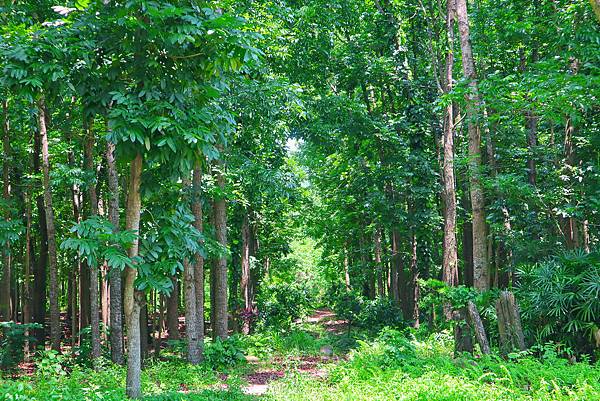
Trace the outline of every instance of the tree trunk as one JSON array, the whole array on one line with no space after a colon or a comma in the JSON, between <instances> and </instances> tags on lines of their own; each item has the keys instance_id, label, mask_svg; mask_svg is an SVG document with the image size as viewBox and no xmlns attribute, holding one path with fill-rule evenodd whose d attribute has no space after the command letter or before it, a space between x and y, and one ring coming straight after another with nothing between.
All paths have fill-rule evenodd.
<instances>
[{"instance_id":1,"label":"tree trunk","mask_svg":"<svg viewBox=\"0 0 600 401\"><path fill-rule=\"evenodd\" d=\"M100 357L101 353L100 345L99 294L98 283L99 285L98 264L87 264L90 270L88 286L89 285L91 324L91 343L92 347L91 354L91 358L95 360ZM84 114L84 121L85 143L84 152L85 168L89 173L93 173L95 178L94 151L95 141L92 127L93 123L93 118L88 119ZM88 197L90 208L90 214L93 218L98 215L98 199L96 189L95 179L88 184Z\"/></svg>"},{"instance_id":2,"label":"tree trunk","mask_svg":"<svg viewBox=\"0 0 600 401\"><path fill-rule=\"evenodd\" d=\"M198 340L198 344L200 352L200 357L202 359L204 343L204 259L201 254L196 254L194 258L194 274L196 298L196 312L197 316L196 325L196 335ZM192 212L194 216L194 226L199 232L203 233L203 218L201 190L202 190L202 169L200 160L197 160L194 166L192 187L193 191L192 202Z\"/></svg>"},{"instance_id":3,"label":"tree trunk","mask_svg":"<svg viewBox=\"0 0 600 401\"><path fill-rule=\"evenodd\" d=\"M188 345L188 361L192 364L198 364L201 360L201 351L199 345L199 340L197 334L197 318L196 293L194 272L195 274L194 265L187 260L184 260L185 310L186 330L186 334Z\"/></svg>"},{"instance_id":4,"label":"tree trunk","mask_svg":"<svg viewBox=\"0 0 600 401\"><path fill-rule=\"evenodd\" d=\"M417 255L417 238L416 234L412 228L411 230L411 251L410 274L410 285L411 293L410 306L411 308L410 313L410 317L413 322L413 327L418 328L420 324L419 318L420 312L419 308L420 292L418 281L419 277L419 273L417 263L418 260Z\"/></svg>"},{"instance_id":5,"label":"tree trunk","mask_svg":"<svg viewBox=\"0 0 600 401\"><path fill-rule=\"evenodd\" d=\"M442 279L448 286L454 286L458 285L458 273L456 227L456 197L454 171L454 117L453 104L450 102L445 111L445 121L443 137L443 178L444 224ZM448 51L446 59L445 81L446 85L446 93L451 93L453 84L453 73L454 57L453 53L454 37L454 19L455 9L454 0L448 0L447 5L447 29ZM446 308L446 318L451 319L450 309Z\"/></svg>"},{"instance_id":6,"label":"tree trunk","mask_svg":"<svg viewBox=\"0 0 600 401\"><path fill-rule=\"evenodd\" d=\"M477 341L483 354L490 354L490 348L486 333L480 316L475 305L472 301L468 301L467 305L467 309L469 321L470 325L473 327Z\"/></svg>"},{"instance_id":7,"label":"tree trunk","mask_svg":"<svg viewBox=\"0 0 600 401\"><path fill-rule=\"evenodd\" d=\"M167 299L167 322L168 338L171 340L179 340L179 282L177 277L172 277L173 288ZM186 332L189 326L188 327L187 317L186 318Z\"/></svg>"},{"instance_id":8,"label":"tree trunk","mask_svg":"<svg viewBox=\"0 0 600 401\"><path fill-rule=\"evenodd\" d=\"M471 329L466 318L466 312L464 308L460 310L452 312L452 319L456 322L454 326L455 354L455 356L459 356L463 352L473 353L473 345L472 340Z\"/></svg>"},{"instance_id":9,"label":"tree trunk","mask_svg":"<svg viewBox=\"0 0 600 401\"><path fill-rule=\"evenodd\" d=\"M383 297L385 294L385 289L383 275L382 250L382 231L380 227L377 227L375 231L374 238L374 243L375 259L377 278L378 296Z\"/></svg>"},{"instance_id":10,"label":"tree trunk","mask_svg":"<svg viewBox=\"0 0 600 401\"><path fill-rule=\"evenodd\" d=\"M527 137L528 147L529 153L527 162L528 174L528 180L529 184L535 187L536 185L537 173L535 155L536 155L537 139L537 129L538 117L534 115L532 111L526 111L526 118L528 133Z\"/></svg>"},{"instance_id":11,"label":"tree trunk","mask_svg":"<svg viewBox=\"0 0 600 401\"><path fill-rule=\"evenodd\" d=\"M135 288L134 284L137 274L137 270L128 266L125 270L124 299L125 322L127 329L127 343L128 347L127 362L126 393L130 398L141 398L141 360L140 315L143 293ZM139 234L141 206L140 186L143 163L141 154L138 154L135 159L131 160L126 215L126 229L131 230ZM139 239L136 238L127 252L131 258L138 256L139 252Z\"/></svg>"},{"instance_id":12,"label":"tree trunk","mask_svg":"<svg viewBox=\"0 0 600 401\"><path fill-rule=\"evenodd\" d=\"M508 291L503 291L496 303L496 309L498 320L498 324L500 339L500 348L503 355L507 355L514 350L518 350L522 351L526 349L519 311L514 295Z\"/></svg>"},{"instance_id":13,"label":"tree trunk","mask_svg":"<svg viewBox=\"0 0 600 401\"><path fill-rule=\"evenodd\" d=\"M241 234L242 238L241 255L241 278L240 287L243 299L244 299L244 309L242 315L243 322L242 327L242 333L246 335L250 333L251 328L252 310L252 306L250 288L251 284L250 283L251 278L250 251L251 244L248 212L246 210L242 221Z\"/></svg>"},{"instance_id":14,"label":"tree trunk","mask_svg":"<svg viewBox=\"0 0 600 401\"><path fill-rule=\"evenodd\" d=\"M344 270L344 277L346 288L347 291L351 291L351 285L349 267L349 254L348 256L349 251L347 242L346 241L344 248L343 252L344 252L343 262Z\"/></svg>"},{"instance_id":15,"label":"tree trunk","mask_svg":"<svg viewBox=\"0 0 600 401\"><path fill-rule=\"evenodd\" d=\"M3 117L3 151L4 155L3 160L3 197L7 207L3 216L7 221L11 219L9 204L11 196L11 187L10 166L12 161L10 141L10 131L8 115L8 100L2 101ZM11 297L11 258L10 243L4 245L2 252L3 264L0 280L0 320L8 321L13 319L13 307Z\"/></svg>"},{"instance_id":16,"label":"tree trunk","mask_svg":"<svg viewBox=\"0 0 600 401\"><path fill-rule=\"evenodd\" d=\"M225 339L228 335L228 304L227 265L227 258L225 254L216 260L215 267L214 283L215 291L215 325L214 330L215 336ZM224 167L224 163L219 162L214 170L216 176L215 180L221 192L214 201L213 210L214 216L216 240L225 248L227 247L227 230L226 201L224 197L225 186Z\"/></svg>"},{"instance_id":17,"label":"tree trunk","mask_svg":"<svg viewBox=\"0 0 600 401\"><path fill-rule=\"evenodd\" d=\"M28 185L23 194L25 209L25 218L26 222L24 260L23 263L24 267L23 288L23 296L22 300L23 304L23 323L28 324L32 322L31 293L32 265L32 251L31 228L31 213L30 189ZM25 350L26 358L28 358L29 350L30 346L29 341L27 341ZM27 337L31 334L28 330Z\"/></svg>"},{"instance_id":18,"label":"tree trunk","mask_svg":"<svg viewBox=\"0 0 600 401\"><path fill-rule=\"evenodd\" d=\"M122 288L121 271L118 269L109 269L110 307L110 330L111 358L114 363L123 364L124 360L123 327L122 294ZM106 156L108 177L108 189L109 197L108 210L109 218L115 233L119 232L120 228L119 203L119 194L118 173L114 154L115 146L112 142L107 142Z\"/></svg>"},{"instance_id":19,"label":"tree trunk","mask_svg":"<svg viewBox=\"0 0 600 401\"><path fill-rule=\"evenodd\" d=\"M47 277L48 247L46 223L46 213L43 195L39 195L36 199L36 206L38 214L38 231L40 235L39 258L34 261L34 272L32 302L32 312L33 322L38 323L43 327L34 331L39 344L44 344L45 338L46 302L46 285ZM37 175L41 174L41 167L40 158L42 143L41 138L41 134L38 129L34 136L33 170ZM33 254L35 260L35 251Z\"/></svg>"},{"instance_id":20,"label":"tree trunk","mask_svg":"<svg viewBox=\"0 0 600 401\"><path fill-rule=\"evenodd\" d=\"M400 248L399 239L399 233L397 229L393 229L391 233L391 266L392 272L391 281L392 297L395 302L400 305L401 303L400 279L401 269L401 260L399 252L399 246Z\"/></svg>"},{"instance_id":21,"label":"tree trunk","mask_svg":"<svg viewBox=\"0 0 600 401\"><path fill-rule=\"evenodd\" d=\"M54 212L52 201L52 192L50 178L50 167L48 138L46 124L46 107L42 96L38 101L38 108L39 130L41 138L42 152L42 161L44 196L44 201L46 209L46 224L48 247L50 282L49 290L50 304L50 320L51 342L51 348L56 351L60 351L61 333L61 325L60 321L58 277L57 255Z\"/></svg>"},{"instance_id":22,"label":"tree trunk","mask_svg":"<svg viewBox=\"0 0 600 401\"><path fill-rule=\"evenodd\" d=\"M456 12L460 36L462 55L462 63L464 75L469 83L469 90L466 96L467 104L468 131L469 143L469 177L472 214L473 236L473 262L474 286L480 290L487 290L489 286L489 273L487 252L485 206L483 187L481 181L482 170L481 151L481 138L479 116L481 112L481 102L471 44L469 22L466 0L456 0Z\"/></svg>"}]
</instances>

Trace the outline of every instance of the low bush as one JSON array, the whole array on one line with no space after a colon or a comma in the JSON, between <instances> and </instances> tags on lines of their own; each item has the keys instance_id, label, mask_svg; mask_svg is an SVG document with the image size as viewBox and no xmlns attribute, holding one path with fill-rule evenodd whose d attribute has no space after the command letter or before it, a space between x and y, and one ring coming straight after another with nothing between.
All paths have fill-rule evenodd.
<instances>
[{"instance_id":1,"label":"low bush","mask_svg":"<svg viewBox=\"0 0 600 401\"><path fill-rule=\"evenodd\" d=\"M42 327L41 325L36 323L26 324L19 324L12 322L0 322L0 369L5 370L11 370L17 367L24 359L24 349L26 342L32 343L32 349L36 339L28 334L33 330Z\"/></svg>"},{"instance_id":2,"label":"low bush","mask_svg":"<svg viewBox=\"0 0 600 401\"><path fill-rule=\"evenodd\" d=\"M258 323L261 328L273 328L286 329L290 328L293 322L307 315L309 311L313 308L314 300L309 291L302 285L295 283L280 283L269 285L261 291L257 299L258 313Z\"/></svg>"},{"instance_id":3,"label":"low bush","mask_svg":"<svg viewBox=\"0 0 600 401\"><path fill-rule=\"evenodd\" d=\"M242 343L237 336L231 336L224 340L219 338L213 341L206 342L204 348L204 359L206 364L211 368L215 370L221 370L233 367L241 363L245 362L245 358L242 346Z\"/></svg>"}]
</instances>

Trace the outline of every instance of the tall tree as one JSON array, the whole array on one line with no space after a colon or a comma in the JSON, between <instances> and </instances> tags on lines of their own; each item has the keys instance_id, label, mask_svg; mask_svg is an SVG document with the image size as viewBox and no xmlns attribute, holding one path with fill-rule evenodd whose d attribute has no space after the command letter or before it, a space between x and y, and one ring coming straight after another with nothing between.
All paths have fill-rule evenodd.
<instances>
[{"instance_id":1,"label":"tall tree","mask_svg":"<svg viewBox=\"0 0 600 401\"><path fill-rule=\"evenodd\" d=\"M122 299L122 288L121 271L117 269L111 269L109 272L110 294L110 327L111 357L112 361L118 364L123 364L123 325L122 318L123 314ZM109 219L113 227L114 232L118 234L120 227L119 202L119 190L118 173L115 158L115 146L111 141L107 141L106 156L108 179L108 186L109 200L108 209Z\"/></svg>"},{"instance_id":2,"label":"tall tree","mask_svg":"<svg viewBox=\"0 0 600 401\"><path fill-rule=\"evenodd\" d=\"M59 292L56 236L54 210L52 200L52 190L50 178L50 161L48 135L46 123L47 110L43 95L37 100L39 131L41 139L42 163L44 195L45 210L48 250L49 272L50 323L51 346L53 350L60 351L61 333L61 329L59 303Z\"/></svg>"},{"instance_id":3,"label":"tall tree","mask_svg":"<svg viewBox=\"0 0 600 401\"><path fill-rule=\"evenodd\" d=\"M489 273L487 243L487 232L485 212L485 200L482 179L481 132L483 121L482 104L481 97L479 93L478 82L472 48L468 13L466 0L456 0L456 10L462 54L462 66L464 75L468 83L469 90L466 95L467 111L467 124L469 144L469 178L472 213L473 261L474 286L481 290L489 289Z\"/></svg>"},{"instance_id":4,"label":"tall tree","mask_svg":"<svg viewBox=\"0 0 600 401\"><path fill-rule=\"evenodd\" d=\"M442 280L450 286L454 286L458 285L458 264L456 230L456 193L454 173L454 110L452 100L447 100L448 103L445 110L444 130L442 139L443 145L443 169L442 173L443 183L443 188L442 192L443 198L444 225L442 275ZM444 81L446 86L445 91L447 95L452 91L453 85L453 78L454 56L453 52L454 42L455 10L455 0L447 0L447 15L446 19L447 39L447 49Z\"/></svg>"},{"instance_id":5,"label":"tall tree","mask_svg":"<svg viewBox=\"0 0 600 401\"><path fill-rule=\"evenodd\" d=\"M10 171L12 161L10 139L10 131L8 111L8 98L2 102L2 117L3 147L3 198L5 203L5 207L4 217L6 221L10 221L11 216L9 204L11 200L11 175ZM4 247L2 254L3 263L0 280L0 320L8 321L12 319L13 313L13 308L11 296L11 283L12 279L11 268L11 264L12 260L11 256L10 243Z\"/></svg>"}]
</instances>

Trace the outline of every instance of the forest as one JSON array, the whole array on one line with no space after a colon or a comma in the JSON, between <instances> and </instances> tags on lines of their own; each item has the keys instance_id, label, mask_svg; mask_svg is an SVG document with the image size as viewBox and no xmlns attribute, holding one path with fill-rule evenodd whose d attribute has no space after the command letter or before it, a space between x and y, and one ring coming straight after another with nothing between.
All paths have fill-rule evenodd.
<instances>
[{"instance_id":1,"label":"forest","mask_svg":"<svg viewBox=\"0 0 600 401\"><path fill-rule=\"evenodd\" d=\"M84 400L343 401L431 400L436 401L600 401L600 0L0 0L0 135L2 139L0 218L0 401Z\"/></svg>"}]
</instances>

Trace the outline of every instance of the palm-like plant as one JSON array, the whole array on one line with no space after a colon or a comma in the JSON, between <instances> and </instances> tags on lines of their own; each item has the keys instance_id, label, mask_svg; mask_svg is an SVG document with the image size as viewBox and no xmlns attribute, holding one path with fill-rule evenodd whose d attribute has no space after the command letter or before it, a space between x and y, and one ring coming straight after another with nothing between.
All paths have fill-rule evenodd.
<instances>
[{"instance_id":1,"label":"palm-like plant","mask_svg":"<svg viewBox=\"0 0 600 401\"><path fill-rule=\"evenodd\" d=\"M527 325L527 329L540 341L554 340L564 342L581 351L591 350L592 344L591 339L600 324L600 252L586 253L580 250L566 252L536 264L523 266L518 269L519 285L517 292L520 299L523 318Z\"/></svg>"}]
</instances>

